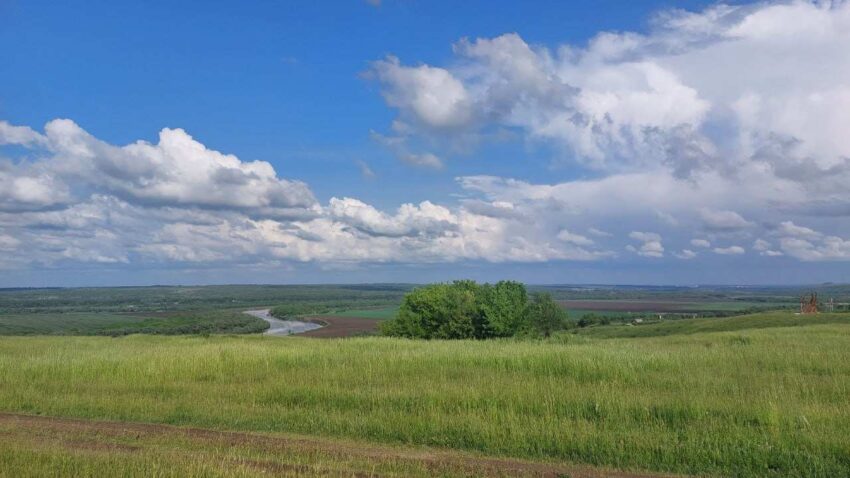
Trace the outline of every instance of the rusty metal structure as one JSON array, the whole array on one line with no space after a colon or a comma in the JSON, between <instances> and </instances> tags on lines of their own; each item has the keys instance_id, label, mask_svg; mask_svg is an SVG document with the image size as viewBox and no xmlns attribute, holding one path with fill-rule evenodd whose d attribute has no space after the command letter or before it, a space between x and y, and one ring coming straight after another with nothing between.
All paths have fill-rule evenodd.
<instances>
[{"instance_id":1,"label":"rusty metal structure","mask_svg":"<svg viewBox=\"0 0 850 478\"><path fill-rule=\"evenodd\" d=\"M817 293L813 292L808 296L801 296L800 301L800 313L805 315L806 314L817 314L818 310Z\"/></svg>"}]
</instances>

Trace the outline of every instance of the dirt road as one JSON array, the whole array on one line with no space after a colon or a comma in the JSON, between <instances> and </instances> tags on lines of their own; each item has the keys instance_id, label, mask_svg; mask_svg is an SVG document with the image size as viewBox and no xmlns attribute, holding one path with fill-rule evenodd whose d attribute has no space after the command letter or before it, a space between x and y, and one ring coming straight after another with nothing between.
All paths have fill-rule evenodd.
<instances>
[{"instance_id":1,"label":"dirt road","mask_svg":"<svg viewBox=\"0 0 850 478\"><path fill-rule=\"evenodd\" d=\"M672 475L610 470L585 466L531 462L523 460L492 458L454 451L390 446L312 437L225 431L143 423L87 420L0 413L0 442L11 439L17 447L30 447L41 453L73 452L81 455L106 453L117 458L121 456L183 455L194 460L207 459L222 466L224 470L247 469L264 476L381 476L373 472L362 472L370 468L369 463L400 463L423 468L441 476L515 476L593 478L658 478ZM333 469L323 468L331 464Z\"/></svg>"}]
</instances>

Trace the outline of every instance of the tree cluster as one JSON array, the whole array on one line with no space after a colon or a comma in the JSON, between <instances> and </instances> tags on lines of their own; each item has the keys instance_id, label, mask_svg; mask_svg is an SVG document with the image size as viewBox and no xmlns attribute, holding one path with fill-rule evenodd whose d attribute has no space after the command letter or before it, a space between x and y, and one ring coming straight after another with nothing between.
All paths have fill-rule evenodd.
<instances>
[{"instance_id":1,"label":"tree cluster","mask_svg":"<svg viewBox=\"0 0 850 478\"><path fill-rule=\"evenodd\" d=\"M566 328L567 314L548 294L540 293L529 294L522 283L510 281L501 281L495 284L481 284L468 280L433 284L415 289L405 296L397 317L382 324L383 335L428 339L483 339L496 337L527 336L550 336L553 332Z\"/></svg>"}]
</instances>

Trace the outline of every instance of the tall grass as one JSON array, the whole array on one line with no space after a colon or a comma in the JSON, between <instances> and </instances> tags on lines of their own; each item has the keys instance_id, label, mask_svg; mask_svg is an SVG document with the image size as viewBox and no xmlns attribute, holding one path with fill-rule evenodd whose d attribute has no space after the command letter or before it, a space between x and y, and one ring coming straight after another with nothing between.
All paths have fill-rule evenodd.
<instances>
[{"instance_id":1,"label":"tall grass","mask_svg":"<svg viewBox=\"0 0 850 478\"><path fill-rule=\"evenodd\" d=\"M746 476L847 476L850 469L850 327L847 323L654 338L601 340L569 335L547 342L487 341L430 342L375 338L320 341L258 337L3 338L0 342L0 410L91 418L143 421L257 431L281 431L473 450L489 454L614 466L618 468Z\"/></svg>"}]
</instances>

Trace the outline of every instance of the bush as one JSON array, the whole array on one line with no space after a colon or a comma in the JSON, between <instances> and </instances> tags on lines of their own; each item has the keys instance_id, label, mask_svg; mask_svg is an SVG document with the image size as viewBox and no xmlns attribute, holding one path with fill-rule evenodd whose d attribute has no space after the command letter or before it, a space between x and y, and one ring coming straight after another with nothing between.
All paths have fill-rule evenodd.
<instances>
[{"instance_id":1,"label":"bush","mask_svg":"<svg viewBox=\"0 0 850 478\"><path fill-rule=\"evenodd\" d=\"M451 283L433 284L415 289L404 297L397 318L382 323L381 330L384 335L426 339L482 339L494 337L509 337L518 335L549 336L555 331L566 327L567 313L547 294L534 294L530 301L525 286L519 282L501 281L494 285L486 284L480 285L473 281L464 280Z\"/></svg>"}]
</instances>

